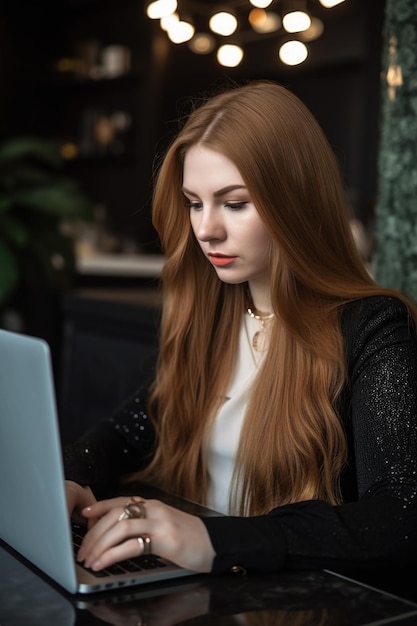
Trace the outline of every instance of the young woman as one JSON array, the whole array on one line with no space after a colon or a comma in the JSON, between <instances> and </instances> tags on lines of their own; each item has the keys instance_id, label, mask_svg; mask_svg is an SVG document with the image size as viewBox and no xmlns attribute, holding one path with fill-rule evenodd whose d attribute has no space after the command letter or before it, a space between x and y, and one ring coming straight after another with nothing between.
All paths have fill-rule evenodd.
<instances>
[{"instance_id":1,"label":"young woman","mask_svg":"<svg viewBox=\"0 0 417 626\"><path fill-rule=\"evenodd\" d=\"M400 563L417 555L417 367L416 308L403 294L377 286L366 270L352 238L337 161L319 125L303 104L285 88L268 81L255 81L219 94L194 110L171 145L159 169L154 191L153 218L167 259L161 280L164 294L159 356L153 385L134 394L118 412L65 451L69 508L84 515L90 526L78 558L97 571L118 560L151 551L188 568L203 572L323 568ZM144 500L139 492L132 505L126 505L126 497L96 501L96 495L131 474L228 515L203 518L180 512L156 500Z\"/></svg>"}]
</instances>

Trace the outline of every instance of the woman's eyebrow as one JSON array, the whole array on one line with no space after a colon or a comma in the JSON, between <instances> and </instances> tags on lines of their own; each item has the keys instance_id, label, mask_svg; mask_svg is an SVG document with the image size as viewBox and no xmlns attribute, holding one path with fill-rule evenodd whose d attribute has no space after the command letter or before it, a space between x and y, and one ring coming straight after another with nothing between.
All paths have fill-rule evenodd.
<instances>
[{"instance_id":1,"label":"woman's eyebrow","mask_svg":"<svg viewBox=\"0 0 417 626\"><path fill-rule=\"evenodd\" d=\"M226 194L236 190L241 189L246 190L246 187L243 185L231 185L220 189L214 192L213 195L215 197L220 197ZM191 196L198 197L198 194L195 193L185 187L182 187L182 192Z\"/></svg>"},{"instance_id":2,"label":"woman's eyebrow","mask_svg":"<svg viewBox=\"0 0 417 626\"><path fill-rule=\"evenodd\" d=\"M239 189L243 189L246 190L246 187L243 185L231 185L223 188L213 193L214 197L220 197L226 194Z\"/></svg>"}]
</instances>

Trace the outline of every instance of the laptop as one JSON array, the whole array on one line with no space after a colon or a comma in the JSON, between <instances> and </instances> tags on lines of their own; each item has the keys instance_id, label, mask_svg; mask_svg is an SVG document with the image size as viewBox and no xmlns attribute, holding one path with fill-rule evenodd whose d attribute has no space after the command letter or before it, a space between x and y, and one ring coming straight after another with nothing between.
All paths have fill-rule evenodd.
<instances>
[{"instance_id":1,"label":"laptop","mask_svg":"<svg viewBox=\"0 0 417 626\"><path fill-rule=\"evenodd\" d=\"M69 593L94 593L106 590L145 583L162 581L197 574L158 556L150 555L117 564L106 572L91 572L75 561L73 537L73 523L69 517L66 502L62 456L50 347L43 339L0 329L0 538ZM185 499L167 495L168 503L201 515L222 515ZM146 497L145 492L136 492Z\"/></svg>"}]
</instances>

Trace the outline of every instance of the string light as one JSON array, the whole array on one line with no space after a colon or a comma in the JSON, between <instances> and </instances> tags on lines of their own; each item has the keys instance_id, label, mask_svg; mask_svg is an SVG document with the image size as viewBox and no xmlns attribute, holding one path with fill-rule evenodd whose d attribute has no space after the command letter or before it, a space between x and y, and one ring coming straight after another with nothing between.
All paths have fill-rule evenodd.
<instances>
[{"instance_id":1,"label":"string light","mask_svg":"<svg viewBox=\"0 0 417 626\"><path fill-rule=\"evenodd\" d=\"M250 4L255 7L257 8L264 9L271 5L272 4L272 0L250 0Z\"/></svg>"},{"instance_id":2,"label":"string light","mask_svg":"<svg viewBox=\"0 0 417 626\"><path fill-rule=\"evenodd\" d=\"M321 36L324 28L323 22L302 8L307 4L298 0L287 0L287 12L280 15L273 10L265 10L273 4L275 0L247 0L247 10L243 9L243 0L234 2L235 8L214 12L209 2L188 2L188 12L193 16L185 18L181 11L187 6L188 0L155 0L147 4L146 13L150 19L158 19L161 27L166 33L171 42L175 44L186 43L192 52L198 54L208 54L215 51L217 62L226 67L237 67L244 58L244 44L275 35L282 30L295 36L280 46L277 56L282 63L292 66L301 64L309 57L309 51L306 44ZM193 22L202 16L211 32L204 32L204 26L197 31ZM346 0L318 0L323 7L332 8ZM226 39L233 35L233 43Z\"/></svg>"},{"instance_id":3,"label":"string light","mask_svg":"<svg viewBox=\"0 0 417 626\"><path fill-rule=\"evenodd\" d=\"M233 14L226 12L218 12L211 17L209 21L209 26L212 31L217 34L224 36L229 36L235 32L238 26L238 22L236 18Z\"/></svg>"},{"instance_id":4,"label":"string light","mask_svg":"<svg viewBox=\"0 0 417 626\"><path fill-rule=\"evenodd\" d=\"M341 3L346 0L319 0L321 5L326 8L332 8L337 5Z\"/></svg>"},{"instance_id":5,"label":"string light","mask_svg":"<svg viewBox=\"0 0 417 626\"><path fill-rule=\"evenodd\" d=\"M282 24L285 30L290 33L294 33L304 31L308 29L311 25L311 19L308 13L301 11L292 11L285 14L282 19Z\"/></svg>"},{"instance_id":6,"label":"string light","mask_svg":"<svg viewBox=\"0 0 417 626\"><path fill-rule=\"evenodd\" d=\"M237 45L225 44L220 46L217 52L217 58L219 63L224 66L229 67L235 67L240 64L243 57L243 49Z\"/></svg>"},{"instance_id":7,"label":"string light","mask_svg":"<svg viewBox=\"0 0 417 626\"><path fill-rule=\"evenodd\" d=\"M288 41L281 46L279 50L279 57L283 63L292 66L298 65L306 60L308 55L308 51L307 46L303 43L296 40L292 40Z\"/></svg>"},{"instance_id":8,"label":"string light","mask_svg":"<svg viewBox=\"0 0 417 626\"><path fill-rule=\"evenodd\" d=\"M178 20L178 22L174 22L171 28L168 29L167 32L169 38L172 42L176 44L180 44L189 41L193 37L195 30L193 25L185 21Z\"/></svg>"},{"instance_id":9,"label":"string light","mask_svg":"<svg viewBox=\"0 0 417 626\"><path fill-rule=\"evenodd\" d=\"M160 26L162 30L168 31L176 26L180 20L178 14L174 12L174 13L171 14L160 19Z\"/></svg>"},{"instance_id":10,"label":"string light","mask_svg":"<svg viewBox=\"0 0 417 626\"><path fill-rule=\"evenodd\" d=\"M175 12L177 9L178 4L177 0L157 0L150 3L147 8L147 14L150 19L160 19L168 16Z\"/></svg>"},{"instance_id":11,"label":"string light","mask_svg":"<svg viewBox=\"0 0 417 626\"><path fill-rule=\"evenodd\" d=\"M193 38L189 42L189 47L191 51L197 54L208 54L212 52L215 48L215 38L208 33L202 33L200 32L195 34Z\"/></svg>"},{"instance_id":12,"label":"string light","mask_svg":"<svg viewBox=\"0 0 417 626\"><path fill-rule=\"evenodd\" d=\"M268 12L260 8L255 8L250 11L248 18L249 23L253 30L258 33L263 34L272 33L278 31L281 25L281 19L279 15L273 12L269 11Z\"/></svg>"},{"instance_id":13,"label":"string light","mask_svg":"<svg viewBox=\"0 0 417 626\"><path fill-rule=\"evenodd\" d=\"M320 37L323 32L324 28L323 22L319 19L313 17L311 21L310 27L306 30L299 33L299 38L303 41L307 42L312 41Z\"/></svg>"}]
</instances>

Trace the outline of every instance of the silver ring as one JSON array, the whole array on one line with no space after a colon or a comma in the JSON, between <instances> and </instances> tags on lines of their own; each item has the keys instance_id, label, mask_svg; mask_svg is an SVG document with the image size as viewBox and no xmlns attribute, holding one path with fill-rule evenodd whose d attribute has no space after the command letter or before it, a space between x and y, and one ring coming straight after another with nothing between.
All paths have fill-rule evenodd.
<instances>
[{"instance_id":1,"label":"silver ring","mask_svg":"<svg viewBox=\"0 0 417 626\"><path fill-rule=\"evenodd\" d=\"M139 536L138 535L137 540L140 546L141 551L139 556L151 554L151 538L148 536Z\"/></svg>"},{"instance_id":2,"label":"silver ring","mask_svg":"<svg viewBox=\"0 0 417 626\"><path fill-rule=\"evenodd\" d=\"M129 502L125 507L123 511L118 518L118 522L126 519L135 518L146 518L146 510L143 502Z\"/></svg>"}]
</instances>

